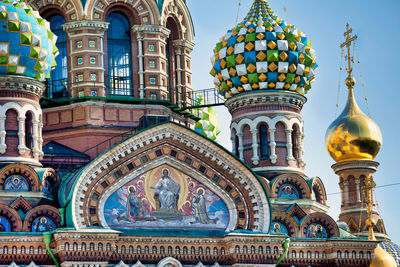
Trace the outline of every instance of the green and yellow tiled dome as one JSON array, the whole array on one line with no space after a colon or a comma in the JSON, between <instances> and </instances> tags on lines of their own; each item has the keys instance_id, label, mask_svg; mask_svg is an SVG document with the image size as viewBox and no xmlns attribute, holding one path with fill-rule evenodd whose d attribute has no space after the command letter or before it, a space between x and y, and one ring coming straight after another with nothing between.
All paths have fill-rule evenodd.
<instances>
[{"instance_id":1,"label":"green and yellow tiled dome","mask_svg":"<svg viewBox=\"0 0 400 267\"><path fill-rule=\"evenodd\" d=\"M210 74L214 76L214 83L221 93L227 98L246 91L259 90L281 90L294 91L302 95L306 93L311 87L317 65L315 61L315 53L305 35L293 26L282 21L272 10L266 0L255 0L250 11L243 21L227 33L216 46L214 54L211 59L213 67Z\"/></svg>"},{"instance_id":2,"label":"green and yellow tiled dome","mask_svg":"<svg viewBox=\"0 0 400 267\"><path fill-rule=\"evenodd\" d=\"M50 30L49 23L40 16L38 12L33 10L26 4L22 1L14 1L0 0L0 75L18 75L30 77L42 81L49 75L51 69L55 64L55 58L58 52L55 43L57 38Z\"/></svg>"}]
</instances>

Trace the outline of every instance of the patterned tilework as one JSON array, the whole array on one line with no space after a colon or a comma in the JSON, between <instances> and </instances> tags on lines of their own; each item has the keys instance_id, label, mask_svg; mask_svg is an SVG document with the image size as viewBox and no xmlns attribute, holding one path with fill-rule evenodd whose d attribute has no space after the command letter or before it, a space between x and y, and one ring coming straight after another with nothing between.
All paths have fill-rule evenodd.
<instances>
[{"instance_id":1,"label":"patterned tilework","mask_svg":"<svg viewBox=\"0 0 400 267\"><path fill-rule=\"evenodd\" d=\"M22 1L16 1L0 0L0 75L21 75L31 77L36 79L42 81L49 75L51 68L55 64L54 60L58 52L55 43L57 38L50 30L48 22L40 17L39 13L33 10Z\"/></svg>"},{"instance_id":2,"label":"patterned tilework","mask_svg":"<svg viewBox=\"0 0 400 267\"><path fill-rule=\"evenodd\" d=\"M395 258L397 265L400 266L400 246L394 243L389 241L384 241L386 242L382 242L380 245L382 248Z\"/></svg>"},{"instance_id":3,"label":"patterned tilework","mask_svg":"<svg viewBox=\"0 0 400 267\"><path fill-rule=\"evenodd\" d=\"M315 61L316 56L305 34L299 31L293 26L282 21L272 10L266 0L255 0L250 11L243 21L234 28L228 31L217 44L214 50L214 54L211 58L213 67L210 74L214 77L214 82L221 94L227 98L245 91L260 90L285 90L294 91L303 95L309 90L314 79L314 72L318 66Z\"/></svg>"},{"instance_id":4,"label":"patterned tilework","mask_svg":"<svg viewBox=\"0 0 400 267\"><path fill-rule=\"evenodd\" d=\"M200 108L196 109L193 113L201 119L195 123L195 131L213 140L216 140L220 132L219 126L220 124L216 117L217 113L217 112L214 108L210 107L203 107L205 108ZM202 96L199 95L196 97L196 101L198 105L202 105L206 104L206 101L204 101Z\"/></svg>"}]
</instances>

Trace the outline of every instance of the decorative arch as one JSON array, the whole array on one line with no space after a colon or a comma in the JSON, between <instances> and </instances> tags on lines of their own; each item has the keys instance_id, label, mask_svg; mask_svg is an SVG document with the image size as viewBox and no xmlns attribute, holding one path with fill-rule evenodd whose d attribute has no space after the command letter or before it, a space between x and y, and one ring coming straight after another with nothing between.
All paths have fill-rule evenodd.
<instances>
[{"instance_id":1,"label":"decorative arch","mask_svg":"<svg viewBox=\"0 0 400 267\"><path fill-rule=\"evenodd\" d=\"M2 204L0 204L0 216L4 218L9 222L10 226L12 232L18 232L22 231L22 221L20 216L17 211L10 207L6 205Z\"/></svg>"},{"instance_id":2,"label":"decorative arch","mask_svg":"<svg viewBox=\"0 0 400 267\"><path fill-rule=\"evenodd\" d=\"M326 206L327 198L325 187L322 181L319 177L314 177L312 180L312 185L311 183L312 190L315 196L315 200L320 203Z\"/></svg>"},{"instance_id":3,"label":"decorative arch","mask_svg":"<svg viewBox=\"0 0 400 267\"><path fill-rule=\"evenodd\" d=\"M161 21L161 25L166 27L168 18L174 17L174 19L178 23L181 30L182 36L181 34L181 39L185 39L189 41L194 41L194 28L190 13L185 3L181 0L166 0L163 4Z\"/></svg>"},{"instance_id":4,"label":"decorative arch","mask_svg":"<svg viewBox=\"0 0 400 267\"><path fill-rule=\"evenodd\" d=\"M284 212L274 212L273 215L273 220L270 233L274 233L274 222L276 222L280 223L285 226L288 231L288 235L291 237L298 237L299 235L299 227L297 223L292 216Z\"/></svg>"},{"instance_id":5,"label":"decorative arch","mask_svg":"<svg viewBox=\"0 0 400 267\"><path fill-rule=\"evenodd\" d=\"M0 189L3 189L6 179L12 175L19 175L26 179L28 181L30 188L30 190L35 191L40 191L41 189L41 182L36 172L30 166L23 164L11 164L4 167L4 168L0 170Z\"/></svg>"},{"instance_id":6,"label":"decorative arch","mask_svg":"<svg viewBox=\"0 0 400 267\"><path fill-rule=\"evenodd\" d=\"M86 4L85 9L85 13L90 19L95 20L104 20L109 12L110 9L120 9L126 8L125 12L135 15L135 24L159 24L159 12L157 7L155 1L147 0L134 0L131 2L123 2L115 0L108 1L102 0L89 0Z\"/></svg>"},{"instance_id":7,"label":"decorative arch","mask_svg":"<svg viewBox=\"0 0 400 267\"><path fill-rule=\"evenodd\" d=\"M176 168L181 169L187 174L214 191L225 203L230 210L228 230L231 231L237 228L248 229L267 233L269 229L271 218L269 198L261 179L253 173L250 169L219 145L199 135L195 132L176 123L168 122L138 133L104 153L84 169L75 183L70 206L74 225L78 230L90 225L105 226L104 219L98 217L99 213L97 209L101 210L107 199L107 194L110 195L132 178L163 164L169 164Z\"/></svg>"},{"instance_id":8,"label":"decorative arch","mask_svg":"<svg viewBox=\"0 0 400 267\"><path fill-rule=\"evenodd\" d=\"M293 186L298 190L299 194L299 198L304 199L310 199L311 197L311 191L309 186L306 180L302 176L298 174L293 173L291 174L284 174L277 177L272 181L271 190L271 197L277 198L278 197L278 193L282 185L289 184Z\"/></svg>"},{"instance_id":9,"label":"decorative arch","mask_svg":"<svg viewBox=\"0 0 400 267\"><path fill-rule=\"evenodd\" d=\"M172 257L167 257L160 261L157 265L157 267L182 267L182 264L176 259Z\"/></svg>"},{"instance_id":10,"label":"decorative arch","mask_svg":"<svg viewBox=\"0 0 400 267\"><path fill-rule=\"evenodd\" d=\"M74 21L78 21L84 19L83 6L81 0L70 0L64 1L50 0L50 2L43 0L29 0L27 4L31 5L34 9L38 10L42 17L46 18L49 15L56 13L63 15L67 22Z\"/></svg>"},{"instance_id":11,"label":"decorative arch","mask_svg":"<svg viewBox=\"0 0 400 267\"><path fill-rule=\"evenodd\" d=\"M300 229L300 237L305 238L307 238L307 231L310 225L314 224L323 226L325 229L327 234L327 238L338 237L340 236L339 231L339 229L335 221L328 215L324 213L317 212L309 214L305 217L301 224Z\"/></svg>"},{"instance_id":12,"label":"decorative arch","mask_svg":"<svg viewBox=\"0 0 400 267\"><path fill-rule=\"evenodd\" d=\"M44 192L46 192L46 186L50 185L50 192L47 193L56 192L57 192L59 185L60 181L60 177L59 175L54 169L50 168L46 168L41 178L42 181L41 186L41 190ZM48 184L48 185L46 184L47 182Z\"/></svg>"},{"instance_id":13,"label":"decorative arch","mask_svg":"<svg viewBox=\"0 0 400 267\"><path fill-rule=\"evenodd\" d=\"M25 217L25 219L23 225L23 231L26 232L31 232L32 227L35 220L40 217L47 217L52 220L52 221L55 225L56 228L60 227L61 221L61 216L59 212L55 207L47 205L41 205L34 208L30 211L28 213Z\"/></svg>"}]
</instances>

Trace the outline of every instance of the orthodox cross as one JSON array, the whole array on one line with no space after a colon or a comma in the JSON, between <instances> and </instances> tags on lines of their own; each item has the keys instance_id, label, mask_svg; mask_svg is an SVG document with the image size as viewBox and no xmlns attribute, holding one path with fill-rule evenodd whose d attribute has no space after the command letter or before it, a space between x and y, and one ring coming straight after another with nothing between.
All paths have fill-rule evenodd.
<instances>
[{"instance_id":1,"label":"orthodox cross","mask_svg":"<svg viewBox=\"0 0 400 267\"><path fill-rule=\"evenodd\" d=\"M357 35L351 36L352 31L352 27L351 29L348 23L347 23L346 27L348 28L344 34L344 35L346 38L345 42L340 45L341 48L347 47L347 54L345 57L345 58L348 62L348 66L347 71L350 76L352 73L352 63L354 63L354 60L352 56L351 55L350 48L352 43L356 40L357 40Z\"/></svg>"}]
</instances>

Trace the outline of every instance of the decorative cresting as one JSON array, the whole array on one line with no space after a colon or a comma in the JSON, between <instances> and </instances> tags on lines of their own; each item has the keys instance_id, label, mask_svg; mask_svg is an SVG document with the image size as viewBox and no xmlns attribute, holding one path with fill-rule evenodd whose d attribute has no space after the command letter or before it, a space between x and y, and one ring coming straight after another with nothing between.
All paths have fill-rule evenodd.
<instances>
[{"instance_id":1,"label":"decorative cresting","mask_svg":"<svg viewBox=\"0 0 400 267\"><path fill-rule=\"evenodd\" d=\"M220 93L227 98L246 91L261 90L284 90L297 92L302 95L308 92L314 79L314 72L318 66L315 61L315 53L305 34L296 29L293 25L288 24L280 19L272 10L266 0L255 0L250 11L243 21L227 33L215 47L214 54L211 59L213 67L210 74L215 77L214 82Z\"/></svg>"},{"instance_id":2,"label":"decorative cresting","mask_svg":"<svg viewBox=\"0 0 400 267\"><path fill-rule=\"evenodd\" d=\"M357 160L374 160L380 150L382 143L382 134L378 125L361 111L355 100L353 90L356 82L352 75L352 67L353 59L351 56L350 48L353 42L357 39L356 35L352 37L350 35L352 31L347 23L347 30L345 33L346 41L342 45L342 47L347 47L347 54L346 58L348 62L347 73L348 71L348 76L346 80L346 84L348 88L348 96L347 103L342 113L329 127L326 133L326 147L331 157L337 162Z\"/></svg>"},{"instance_id":3,"label":"decorative cresting","mask_svg":"<svg viewBox=\"0 0 400 267\"><path fill-rule=\"evenodd\" d=\"M55 57L57 56L58 50L55 45L57 37L50 30L49 23L40 16L38 12L33 10L25 2L17 0L12 1L4 0L0 0L0 75L18 75L31 77L43 82L50 72L51 67L55 65Z\"/></svg>"},{"instance_id":4,"label":"decorative cresting","mask_svg":"<svg viewBox=\"0 0 400 267\"><path fill-rule=\"evenodd\" d=\"M247 229L262 232L268 232L271 218L269 199L261 181L254 173L223 148L189 129L177 124L170 122L146 130L137 134L117 145L96 159L82 171L74 186L71 202L73 224L78 230L90 226L90 210L87 210L93 199L92 194L96 193L100 203L95 206L101 208L107 198L106 195L110 195L118 189L119 184L124 185L129 182L130 176L135 177L164 164L167 164L188 174L212 190L223 200L230 210L230 215L228 231L233 231L238 223ZM176 151L167 155L158 156L156 151L144 156L145 151L157 148L162 150L164 146L169 146ZM188 165L187 157L195 154L197 159L202 159L197 167ZM124 171L128 172L116 182L114 172L118 170ZM129 167L123 167L130 161L135 163ZM228 193L237 192L236 199ZM212 174L215 172L224 174L217 177ZM238 206L242 207L243 212L237 212ZM104 197L98 197L105 193Z\"/></svg>"}]
</instances>

